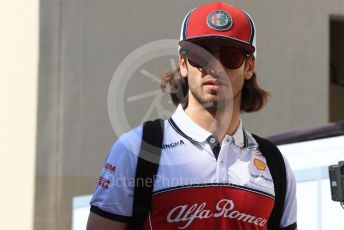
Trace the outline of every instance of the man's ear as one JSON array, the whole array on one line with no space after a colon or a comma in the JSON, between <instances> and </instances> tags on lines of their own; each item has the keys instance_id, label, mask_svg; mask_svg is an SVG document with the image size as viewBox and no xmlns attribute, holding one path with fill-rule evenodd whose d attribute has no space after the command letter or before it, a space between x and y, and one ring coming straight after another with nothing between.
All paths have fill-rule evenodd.
<instances>
[{"instance_id":1,"label":"man's ear","mask_svg":"<svg viewBox=\"0 0 344 230\"><path fill-rule=\"evenodd\" d=\"M245 69L245 80L248 80L252 78L250 77L252 77L255 70L255 66L256 66L255 62L255 58L252 56L248 58L246 62Z\"/></svg>"},{"instance_id":2,"label":"man's ear","mask_svg":"<svg viewBox=\"0 0 344 230\"><path fill-rule=\"evenodd\" d=\"M187 62L185 57L179 56L179 63L180 73L182 77L186 78L188 75Z\"/></svg>"}]
</instances>

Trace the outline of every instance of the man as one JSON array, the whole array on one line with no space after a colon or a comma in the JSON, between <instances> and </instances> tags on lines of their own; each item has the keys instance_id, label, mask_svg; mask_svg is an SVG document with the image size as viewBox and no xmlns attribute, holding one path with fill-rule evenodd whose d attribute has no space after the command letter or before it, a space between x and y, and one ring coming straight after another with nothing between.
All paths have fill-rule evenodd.
<instances>
[{"instance_id":1,"label":"man","mask_svg":"<svg viewBox=\"0 0 344 230\"><path fill-rule=\"evenodd\" d=\"M144 229L268 229L268 224L275 202L275 186L271 171L264 153L253 135L242 128L240 112L251 112L260 110L266 102L268 93L257 85L255 73L255 29L253 21L249 15L241 10L223 2L214 2L189 11L183 22L179 50L179 69L163 75L162 90L169 90L173 101L179 107L169 120L164 121L164 135L158 172L154 184L150 210L144 223ZM141 144L142 125L122 135L109 152L105 165L91 201L91 211L88 223L88 229L126 229L129 225L132 214L134 187L127 181L134 178ZM286 192L280 218L275 229L296 230L296 214L295 179L286 160Z\"/></svg>"}]
</instances>

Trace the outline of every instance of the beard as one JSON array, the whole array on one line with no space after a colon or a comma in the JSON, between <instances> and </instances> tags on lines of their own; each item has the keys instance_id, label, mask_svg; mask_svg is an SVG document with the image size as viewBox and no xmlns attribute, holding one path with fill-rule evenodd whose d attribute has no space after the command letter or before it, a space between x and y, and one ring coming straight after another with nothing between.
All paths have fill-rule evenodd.
<instances>
[{"instance_id":1,"label":"beard","mask_svg":"<svg viewBox=\"0 0 344 230\"><path fill-rule=\"evenodd\" d=\"M191 94L195 100L196 100L199 105L213 114L222 113L229 110L228 109L233 109L233 103L234 99L239 95L234 95L234 98L230 89L227 91L222 90L218 91L203 92L201 88L202 87L190 87L189 85L189 95Z\"/></svg>"}]
</instances>

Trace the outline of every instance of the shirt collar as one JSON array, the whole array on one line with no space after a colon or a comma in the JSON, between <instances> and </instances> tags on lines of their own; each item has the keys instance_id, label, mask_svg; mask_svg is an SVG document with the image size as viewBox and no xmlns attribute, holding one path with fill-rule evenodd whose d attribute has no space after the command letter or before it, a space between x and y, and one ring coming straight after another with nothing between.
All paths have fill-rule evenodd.
<instances>
[{"instance_id":1,"label":"shirt collar","mask_svg":"<svg viewBox=\"0 0 344 230\"><path fill-rule=\"evenodd\" d=\"M234 135L226 135L225 138L232 137L234 141L235 145L239 146L240 147L244 147L244 134L242 126L242 121L240 117L238 128L237 126L237 128L233 134Z\"/></svg>"},{"instance_id":2,"label":"shirt collar","mask_svg":"<svg viewBox=\"0 0 344 230\"><path fill-rule=\"evenodd\" d=\"M174 113L171 118L177 126L183 133L194 141L199 142L204 142L212 133L209 132L201 127L192 120L185 112L181 105L179 105Z\"/></svg>"},{"instance_id":3,"label":"shirt collar","mask_svg":"<svg viewBox=\"0 0 344 230\"><path fill-rule=\"evenodd\" d=\"M181 105L179 105L176 110L172 117L172 126L178 126L173 128L178 132L183 132L179 134L184 136L188 139L194 142L202 142L206 141L208 137L213 134L204 129L194 122L185 112ZM226 135L225 138L233 138L234 144L240 147L246 147L251 145L252 147L254 141L253 137L243 130L242 125L242 121L240 117L239 124L235 132L231 135Z\"/></svg>"}]
</instances>

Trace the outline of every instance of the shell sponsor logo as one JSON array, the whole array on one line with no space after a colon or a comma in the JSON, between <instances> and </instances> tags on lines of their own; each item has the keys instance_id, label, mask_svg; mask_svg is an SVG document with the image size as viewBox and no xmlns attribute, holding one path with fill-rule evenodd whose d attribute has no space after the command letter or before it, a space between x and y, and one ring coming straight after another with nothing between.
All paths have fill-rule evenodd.
<instances>
[{"instance_id":1,"label":"shell sponsor logo","mask_svg":"<svg viewBox=\"0 0 344 230\"><path fill-rule=\"evenodd\" d=\"M254 164L257 169L262 171L266 170L266 163L258 159L254 159Z\"/></svg>"}]
</instances>

